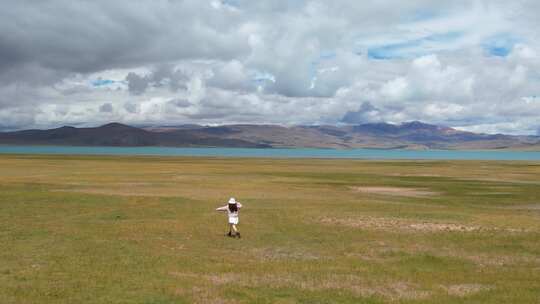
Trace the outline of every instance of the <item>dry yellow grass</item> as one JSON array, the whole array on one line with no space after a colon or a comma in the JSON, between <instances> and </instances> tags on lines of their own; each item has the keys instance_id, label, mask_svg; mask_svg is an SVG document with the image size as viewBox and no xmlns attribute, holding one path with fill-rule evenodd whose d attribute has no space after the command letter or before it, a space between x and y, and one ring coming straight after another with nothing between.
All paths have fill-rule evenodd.
<instances>
[{"instance_id":1,"label":"dry yellow grass","mask_svg":"<svg viewBox=\"0 0 540 304\"><path fill-rule=\"evenodd\" d=\"M540 268L540 214L537 207L540 201L540 164L532 162L296 160L150 157L45 156L2 155L0 161L0 303L466 303L535 303L539 296ZM213 210L230 196L234 196L245 205L240 216L241 240L225 238L226 218Z\"/></svg>"}]
</instances>

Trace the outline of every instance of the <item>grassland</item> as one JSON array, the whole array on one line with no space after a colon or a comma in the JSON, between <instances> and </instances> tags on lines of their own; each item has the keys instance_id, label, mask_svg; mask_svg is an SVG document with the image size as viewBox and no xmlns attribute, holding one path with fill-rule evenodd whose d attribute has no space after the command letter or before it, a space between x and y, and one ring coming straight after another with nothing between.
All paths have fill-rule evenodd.
<instances>
[{"instance_id":1,"label":"grassland","mask_svg":"<svg viewBox=\"0 0 540 304\"><path fill-rule=\"evenodd\" d=\"M418 161L293 160L75 156L35 156L3 155L0 159L0 303L380 303L540 303L540 162ZM213 209L227 200L232 195L245 205L240 216L241 240L225 237L226 217Z\"/></svg>"}]
</instances>

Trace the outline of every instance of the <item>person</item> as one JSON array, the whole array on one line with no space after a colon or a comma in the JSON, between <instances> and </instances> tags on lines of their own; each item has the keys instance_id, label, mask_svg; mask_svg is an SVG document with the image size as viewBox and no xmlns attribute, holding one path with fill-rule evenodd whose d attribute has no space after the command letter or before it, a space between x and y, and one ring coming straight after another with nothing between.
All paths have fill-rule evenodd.
<instances>
[{"instance_id":1,"label":"person","mask_svg":"<svg viewBox=\"0 0 540 304\"><path fill-rule=\"evenodd\" d=\"M237 202L234 197L230 198L227 205L222 207L216 208L216 211L227 211L228 215L229 231L227 235L230 237L236 237L241 238L241 235L239 231L237 226L239 222L239 209L242 208L242 204L239 202ZM234 231L234 236L233 234Z\"/></svg>"}]
</instances>

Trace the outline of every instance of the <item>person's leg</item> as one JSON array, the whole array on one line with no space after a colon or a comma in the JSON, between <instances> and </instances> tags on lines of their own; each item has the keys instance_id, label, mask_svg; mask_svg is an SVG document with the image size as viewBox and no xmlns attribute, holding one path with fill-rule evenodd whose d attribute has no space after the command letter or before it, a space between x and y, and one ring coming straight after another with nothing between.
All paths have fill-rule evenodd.
<instances>
[{"instance_id":1,"label":"person's leg","mask_svg":"<svg viewBox=\"0 0 540 304\"><path fill-rule=\"evenodd\" d=\"M229 231L227 235L230 237L232 236L232 227L233 225L229 223Z\"/></svg>"},{"instance_id":2,"label":"person's leg","mask_svg":"<svg viewBox=\"0 0 540 304\"><path fill-rule=\"evenodd\" d=\"M232 226L236 236L238 236L240 238L241 236L239 231L238 230L238 229L234 223Z\"/></svg>"}]
</instances>

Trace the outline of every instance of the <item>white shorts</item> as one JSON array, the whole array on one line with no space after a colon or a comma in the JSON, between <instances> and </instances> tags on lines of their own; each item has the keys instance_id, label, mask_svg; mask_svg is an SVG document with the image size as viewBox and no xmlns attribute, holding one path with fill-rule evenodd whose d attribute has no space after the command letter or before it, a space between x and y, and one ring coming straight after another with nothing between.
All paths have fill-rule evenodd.
<instances>
[{"instance_id":1,"label":"white shorts","mask_svg":"<svg viewBox=\"0 0 540 304\"><path fill-rule=\"evenodd\" d=\"M239 218L237 217L229 217L228 220L229 224L232 224L237 225L239 221Z\"/></svg>"}]
</instances>

